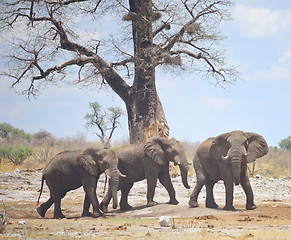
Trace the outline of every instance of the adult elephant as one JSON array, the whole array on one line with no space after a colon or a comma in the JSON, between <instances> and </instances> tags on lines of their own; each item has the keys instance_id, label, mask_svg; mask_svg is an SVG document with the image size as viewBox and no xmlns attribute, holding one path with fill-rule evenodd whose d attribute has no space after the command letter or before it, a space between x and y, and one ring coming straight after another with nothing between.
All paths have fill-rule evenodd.
<instances>
[{"instance_id":1,"label":"adult elephant","mask_svg":"<svg viewBox=\"0 0 291 240\"><path fill-rule=\"evenodd\" d=\"M175 196L175 191L172 184L169 172L169 163L170 161L179 166L180 168L183 185L188 189L190 188L187 181L188 167L188 163L181 143L174 139L168 140L168 139L156 137L151 139L145 144L130 144L119 148L116 153L119 160L118 167L121 172L127 176L124 178L120 178L118 189L121 190L120 208L122 211L131 209L132 208L128 203L128 194L134 183L147 178L147 206L152 206L158 204L153 200L157 181L159 178L160 183L165 187L170 197L169 204L179 204ZM102 211L107 212L108 210L108 205L112 195L109 191L100 205Z\"/></svg>"},{"instance_id":2,"label":"adult elephant","mask_svg":"<svg viewBox=\"0 0 291 240\"><path fill-rule=\"evenodd\" d=\"M207 139L198 148L193 160L194 167L196 172L197 182L189 201L189 205L192 207L198 207L197 199L202 187L206 185L206 207L211 208L218 208L213 196L213 188L215 183L219 180L223 180L224 182L226 194L226 202L223 210L235 210L233 203L233 193L234 185L241 185L246 195L246 209L249 210L255 209L253 192L249 181L247 169L247 163L250 163L263 156L268 153L268 145L264 138L258 134L249 132L235 131L222 134L216 137Z\"/></svg>"},{"instance_id":3,"label":"adult elephant","mask_svg":"<svg viewBox=\"0 0 291 240\"><path fill-rule=\"evenodd\" d=\"M50 198L44 203L37 208L37 212L43 217L52 204L54 203L54 218L65 218L61 210L61 199L65 196L68 191L76 189L83 186L85 193L84 206L82 216L88 216L97 217L103 214L99 208L99 203L96 194L97 180L98 182L99 177L103 172L110 178L109 183L109 190L113 197L113 208L117 208L117 192L119 177L121 174L117 167L118 160L114 151L106 149L101 149L89 148L83 151L65 151L58 154L48 163L43 172L41 188L40 194L38 200L38 204L42 192L44 180L50 189ZM89 211L91 202L93 207L93 215Z\"/></svg>"}]
</instances>

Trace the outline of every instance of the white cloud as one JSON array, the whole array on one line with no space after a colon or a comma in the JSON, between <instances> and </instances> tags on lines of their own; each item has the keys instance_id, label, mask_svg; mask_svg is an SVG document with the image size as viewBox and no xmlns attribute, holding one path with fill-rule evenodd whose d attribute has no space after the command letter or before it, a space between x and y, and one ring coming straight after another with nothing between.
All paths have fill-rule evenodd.
<instances>
[{"instance_id":1,"label":"white cloud","mask_svg":"<svg viewBox=\"0 0 291 240\"><path fill-rule=\"evenodd\" d=\"M212 98L208 98L204 96L200 96L198 101L198 105L205 109L217 112L220 112L227 109L230 105L231 104L231 100L223 98L214 97Z\"/></svg>"},{"instance_id":2,"label":"white cloud","mask_svg":"<svg viewBox=\"0 0 291 240\"><path fill-rule=\"evenodd\" d=\"M279 81L291 81L291 69L280 66L273 66L272 68L268 69L260 69L254 72L253 76L251 78L257 81L270 81L274 82Z\"/></svg>"},{"instance_id":3,"label":"white cloud","mask_svg":"<svg viewBox=\"0 0 291 240\"><path fill-rule=\"evenodd\" d=\"M273 10L266 8L252 8L247 6L241 5L237 5L234 10L233 15L234 19L237 21L240 27L240 31L242 35L247 37L254 38L262 38L275 36L281 32L285 31L290 29L291 25L291 9Z\"/></svg>"},{"instance_id":4,"label":"white cloud","mask_svg":"<svg viewBox=\"0 0 291 240\"><path fill-rule=\"evenodd\" d=\"M279 81L291 81L291 50L285 50L287 51L283 52L276 62L275 62L273 66L269 68L258 69L256 70L251 78L258 81L266 81L266 80L274 82Z\"/></svg>"},{"instance_id":5,"label":"white cloud","mask_svg":"<svg viewBox=\"0 0 291 240\"><path fill-rule=\"evenodd\" d=\"M291 65L291 49L286 51L285 51L279 59L279 63L283 65Z\"/></svg>"}]
</instances>

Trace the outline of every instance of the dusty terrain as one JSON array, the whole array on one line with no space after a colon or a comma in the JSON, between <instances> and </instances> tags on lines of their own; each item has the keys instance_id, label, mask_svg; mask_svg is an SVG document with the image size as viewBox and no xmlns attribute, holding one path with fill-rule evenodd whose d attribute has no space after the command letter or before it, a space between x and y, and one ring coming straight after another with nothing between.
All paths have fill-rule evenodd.
<instances>
[{"instance_id":1,"label":"dusty terrain","mask_svg":"<svg viewBox=\"0 0 291 240\"><path fill-rule=\"evenodd\" d=\"M0 172L0 209L3 214L4 203L10 218L4 233L0 234L0 239L132 239L136 238L143 239L265 239L291 239L291 178L287 177L280 179L264 178L260 176L251 179L254 192L257 209L252 211L245 210L245 197L241 187L235 187L235 206L237 210L233 212L221 210L224 204L224 187L221 182L217 183L215 189L215 197L220 209L208 209L204 207L205 189L203 189L199 197L200 208L189 208L187 203L192 190L184 189L179 177L172 179L177 193L177 199L181 202L176 206L165 204L168 200L167 191L158 183L155 198L160 204L150 208L144 207L145 203L146 185L145 181L135 184L130 194L129 202L135 207L130 211L122 212L118 210L112 211L103 218L80 218L84 194L82 188L68 193L62 202L63 213L67 216L67 219L59 220L52 219L53 208L50 209L44 219L39 216L36 211L36 202L39 192L41 180L41 171L15 171L11 173ZM159 216L168 216L171 221L171 227L159 227ZM98 194L99 200L103 198L104 178L98 182ZM45 186L40 202L46 201L49 195L49 189ZM190 181L192 188L195 184L195 175Z\"/></svg>"}]
</instances>

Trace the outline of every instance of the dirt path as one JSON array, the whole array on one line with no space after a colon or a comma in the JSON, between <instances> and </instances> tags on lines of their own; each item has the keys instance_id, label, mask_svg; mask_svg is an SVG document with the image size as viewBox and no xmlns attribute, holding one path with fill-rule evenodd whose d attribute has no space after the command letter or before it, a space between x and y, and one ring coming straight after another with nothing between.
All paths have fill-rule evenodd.
<instances>
[{"instance_id":1,"label":"dirt path","mask_svg":"<svg viewBox=\"0 0 291 240\"><path fill-rule=\"evenodd\" d=\"M10 219L5 233L0 234L0 239L131 239L135 238L146 239L291 239L291 180L287 178L282 180L270 179L252 179L252 184L255 193L257 209L252 211L246 211L244 205L245 199L241 189L237 188L235 192L235 206L238 211L231 212L222 210L224 202L224 193L223 184L218 183L214 193L220 209L209 209L204 207L205 190L199 198L200 208L189 208L187 204L190 191L183 187L179 178L173 180L174 186L177 192L177 198L181 203L176 206L165 204L168 200L167 192L159 185L157 186L155 198L160 204L150 208L144 207L145 201L146 183L142 182L135 184L128 201L135 207L129 212L112 211L104 218L93 219L89 218L80 218L84 193L81 188L68 194L62 202L63 211L68 219L58 220L52 219L53 209L49 210L44 220L35 211L38 192L40 186L41 172L25 172L18 171L11 173L0 172L0 199L5 203ZM168 216L171 221L171 227L160 227L158 218L162 216ZM103 195L103 185L101 180L98 186L99 200ZM45 202L49 195L46 187L40 201ZM4 207L0 202L1 213Z\"/></svg>"}]
</instances>

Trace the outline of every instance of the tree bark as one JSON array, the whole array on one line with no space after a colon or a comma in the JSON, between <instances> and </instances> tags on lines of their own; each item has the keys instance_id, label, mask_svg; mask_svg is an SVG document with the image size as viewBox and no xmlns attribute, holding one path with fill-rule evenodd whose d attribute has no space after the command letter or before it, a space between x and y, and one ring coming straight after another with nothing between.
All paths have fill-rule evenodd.
<instances>
[{"instance_id":1,"label":"tree bark","mask_svg":"<svg viewBox=\"0 0 291 240\"><path fill-rule=\"evenodd\" d=\"M152 17L152 0L130 0L130 15L132 23L132 29L134 45L135 67L135 74L130 99L126 103L128 115L129 133L131 143L139 143L144 142L149 138L153 136L158 136L168 137L168 127L160 100L157 95L155 80L155 65L153 61L153 54L152 50L153 44Z\"/></svg>"}]
</instances>

